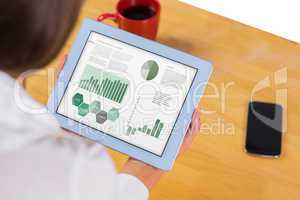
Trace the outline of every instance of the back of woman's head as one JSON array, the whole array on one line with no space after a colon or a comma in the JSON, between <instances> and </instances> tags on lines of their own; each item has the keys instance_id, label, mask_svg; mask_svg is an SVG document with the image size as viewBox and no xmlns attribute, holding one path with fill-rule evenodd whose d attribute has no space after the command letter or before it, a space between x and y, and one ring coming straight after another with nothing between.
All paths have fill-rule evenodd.
<instances>
[{"instance_id":1,"label":"back of woman's head","mask_svg":"<svg viewBox=\"0 0 300 200\"><path fill-rule=\"evenodd\" d=\"M43 66L53 59L59 51L67 38L77 18L80 8L82 0L0 0L0 69L6 69L19 68L19 70L23 71L29 68L37 68Z\"/></svg>"}]
</instances>

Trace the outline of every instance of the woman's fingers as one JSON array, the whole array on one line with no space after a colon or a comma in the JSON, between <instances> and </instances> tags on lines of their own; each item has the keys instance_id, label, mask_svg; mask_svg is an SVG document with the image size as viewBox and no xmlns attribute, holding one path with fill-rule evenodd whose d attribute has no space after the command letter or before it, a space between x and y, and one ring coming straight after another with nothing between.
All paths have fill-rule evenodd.
<instances>
[{"instance_id":1,"label":"woman's fingers","mask_svg":"<svg viewBox=\"0 0 300 200\"><path fill-rule=\"evenodd\" d=\"M189 134L195 135L200 129L200 117L198 109L196 109L193 114L192 119L189 130Z\"/></svg>"},{"instance_id":2,"label":"woman's fingers","mask_svg":"<svg viewBox=\"0 0 300 200\"><path fill-rule=\"evenodd\" d=\"M197 110L195 110L193 114L191 123L188 129L183 142L181 148L180 153L182 153L188 149L192 143L197 133L199 132L200 128L200 118L199 111Z\"/></svg>"},{"instance_id":3,"label":"woman's fingers","mask_svg":"<svg viewBox=\"0 0 300 200\"><path fill-rule=\"evenodd\" d=\"M55 72L55 76L57 80L59 74L63 68L68 56L67 54L63 56L60 60Z\"/></svg>"}]
</instances>

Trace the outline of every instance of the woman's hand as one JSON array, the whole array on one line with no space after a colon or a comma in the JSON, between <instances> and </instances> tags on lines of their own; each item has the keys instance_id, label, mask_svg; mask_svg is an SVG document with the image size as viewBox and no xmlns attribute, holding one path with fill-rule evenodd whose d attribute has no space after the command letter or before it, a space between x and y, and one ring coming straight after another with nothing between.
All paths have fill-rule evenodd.
<instances>
[{"instance_id":1,"label":"woman's hand","mask_svg":"<svg viewBox=\"0 0 300 200\"><path fill-rule=\"evenodd\" d=\"M135 176L144 183L145 186L150 190L152 189L154 185L156 185L161 178L162 176L165 172L159 169L132 158L129 158L129 159L124 166L121 172L122 173L126 173ZM180 155L189 149L196 135L199 131L200 130L199 111L196 109L193 114L192 121L188 129L181 147L179 154Z\"/></svg>"},{"instance_id":2,"label":"woman's hand","mask_svg":"<svg viewBox=\"0 0 300 200\"><path fill-rule=\"evenodd\" d=\"M200 130L200 116L199 111L200 110L196 109L193 114L191 124L190 124L186 134L183 142L180 149L179 154L179 155L183 153L187 150L188 150L192 143L196 135Z\"/></svg>"},{"instance_id":3,"label":"woman's hand","mask_svg":"<svg viewBox=\"0 0 300 200\"><path fill-rule=\"evenodd\" d=\"M64 55L64 56L60 58L58 62L58 66L55 68L55 72L54 76L55 78L55 82L56 82L60 73L63 68L68 56L69 55Z\"/></svg>"}]
</instances>

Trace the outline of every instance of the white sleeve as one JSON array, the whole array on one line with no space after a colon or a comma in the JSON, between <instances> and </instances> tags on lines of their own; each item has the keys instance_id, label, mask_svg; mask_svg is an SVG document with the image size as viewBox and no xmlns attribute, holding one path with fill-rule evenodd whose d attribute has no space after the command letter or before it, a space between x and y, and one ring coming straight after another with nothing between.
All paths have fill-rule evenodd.
<instances>
[{"instance_id":1,"label":"white sleeve","mask_svg":"<svg viewBox=\"0 0 300 200\"><path fill-rule=\"evenodd\" d=\"M72 194L76 194L77 200L95 200L99 199L112 200L148 200L148 190L144 184L137 178L128 174L120 174L116 173L113 162L109 155L101 145L95 144L90 145L80 145L84 148L81 148L79 155L76 156L76 160L73 164L74 168L73 167L72 179L71 184L73 189ZM80 140L84 140L81 137Z\"/></svg>"},{"instance_id":2,"label":"white sleeve","mask_svg":"<svg viewBox=\"0 0 300 200\"><path fill-rule=\"evenodd\" d=\"M149 195L149 192L145 185L137 178L131 175L127 174L120 174L117 176L118 180L118 191L117 200L147 200Z\"/></svg>"}]
</instances>

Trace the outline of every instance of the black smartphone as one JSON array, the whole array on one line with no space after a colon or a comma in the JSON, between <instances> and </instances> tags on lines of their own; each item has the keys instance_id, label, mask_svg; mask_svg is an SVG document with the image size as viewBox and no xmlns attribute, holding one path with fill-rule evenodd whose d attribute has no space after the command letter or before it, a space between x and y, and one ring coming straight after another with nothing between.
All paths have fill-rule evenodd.
<instances>
[{"instance_id":1,"label":"black smartphone","mask_svg":"<svg viewBox=\"0 0 300 200\"><path fill-rule=\"evenodd\" d=\"M248 117L246 141L246 151L249 153L258 155L275 157L279 157L281 153L282 133L282 106L277 104L261 102L250 102L248 109Z\"/></svg>"}]
</instances>

